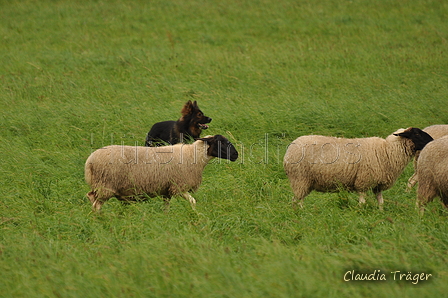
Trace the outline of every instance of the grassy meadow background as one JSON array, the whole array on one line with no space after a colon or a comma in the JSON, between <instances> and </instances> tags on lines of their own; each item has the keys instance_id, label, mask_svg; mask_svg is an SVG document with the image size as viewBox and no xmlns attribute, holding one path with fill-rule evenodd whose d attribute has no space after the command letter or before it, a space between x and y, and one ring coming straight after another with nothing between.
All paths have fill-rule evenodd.
<instances>
[{"instance_id":1,"label":"grassy meadow background","mask_svg":"<svg viewBox=\"0 0 448 298\"><path fill-rule=\"evenodd\" d=\"M397 129L448 123L448 2L439 0L393 1L268 0L174 1L0 1L0 297L443 297L448 291L448 232L447 213L436 199L421 219L415 209L415 189L405 193L405 185L413 170L410 163L393 188L384 192L385 208L381 213L372 193L365 207L358 207L356 193L324 194L313 192L305 200L305 209L296 211L291 208L292 193L281 163L287 144L302 134L319 134L350 137L387 136ZM83 173L84 162L92 150L111 144L141 145L153 122L178 119L183 103L196 99L204 113L214 119L205 134L221 134L229 138L241 153L237 162L215 161L206 167L202 186L194 195L198 205L195 212L184 199L174 198L167 212L160 198L123 207L115 198L105 204L100 214L92 214ZM348 270L372 273L375 269L387 274L387 282L344 282L343 277ZM430 273L434 276L427 282L393 281L392 270L404 273Z\"/></svg>"}]
</instances>

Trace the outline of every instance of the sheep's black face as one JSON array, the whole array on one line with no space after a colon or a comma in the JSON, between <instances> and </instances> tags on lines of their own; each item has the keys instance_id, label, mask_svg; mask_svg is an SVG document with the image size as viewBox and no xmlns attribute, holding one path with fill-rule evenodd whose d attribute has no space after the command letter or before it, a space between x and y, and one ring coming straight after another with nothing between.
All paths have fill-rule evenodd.
<instances>
[{"instance_id":1,"label":"sheep's black face","mask_svg":"<svg viewBox=\"0 0 448 298\"><path fill-rule=\"evenodd\" d=\"M200 140L206 141L210 146L207 153L210 156L226 159L233 161L237 160L238 157L238 153L236 149L233 145L228 139L221 135L214 135L216 136L205 138L201 138Z\"/></svg>"},{"instance_id":2,"label":"sheep's black face","mask_svg":"<svg viewBox=\"0 0 448 298\"><path fill-rule=\"evenodd\" d=\"M418 128L409 128L404 131L404 132L396 134L395 135L407 138L413 141L415 148L416 151L421 150L425 147L426 144L433 140L433 139L429 134Z\"/></svg>"}]
</instances>

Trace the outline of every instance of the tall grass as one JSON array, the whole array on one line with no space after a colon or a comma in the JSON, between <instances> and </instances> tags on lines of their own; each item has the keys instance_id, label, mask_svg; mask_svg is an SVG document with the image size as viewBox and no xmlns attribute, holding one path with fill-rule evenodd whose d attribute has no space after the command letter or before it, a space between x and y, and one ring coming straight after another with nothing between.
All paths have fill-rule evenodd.
<instances>
[{"instance_id":1,"label":"tall grass","mask_svg":"<svg viewBox=\"0 0 448 298\"><path fill-rule=\"evenodd\" d=\"M358 207L356 194L345 192L337 194L311 193L305 200L305 209L296 211L291 208L292 193L281 163L287 144L302 134L319 134L350 137L386 136L401 127L421 127L448 122L446 99L448 93L447 24L448 4L443 1L269 1L30 1L0 1L0 191L0 297L382 297L441 297L447 293L448 214L437 201L428 205L426 215L420 219L415 210L415 190L405 193L405 183L413 170L410 164L393 188L385 192L385 211L379 211L371 194L365 207ZM99 214L92 214L83 175L84 162L92 150L108 144L142 145L146 134L154 122L178 118L183 103L190 99L197 100L204 113L213 118L208 134L222 134L229 138L241 153L236 163L214 162L207 166L201 187L194 195L198 202L196 212L182 198L174 198L168 211L160 198L125 207L112 198ZM342 277L347 271L370 272L379 270L387 275L387 282L345 282ZM393 280L392 271L433 274L429 280L415 285L408 281Z\"/></svg>"}]
</instances>

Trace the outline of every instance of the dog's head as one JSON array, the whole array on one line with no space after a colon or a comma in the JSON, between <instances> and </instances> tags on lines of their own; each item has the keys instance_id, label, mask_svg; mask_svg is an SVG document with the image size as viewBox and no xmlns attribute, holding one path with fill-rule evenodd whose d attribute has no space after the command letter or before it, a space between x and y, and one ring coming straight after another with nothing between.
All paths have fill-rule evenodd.
<instances>
[{"instance_id":1,"label":"dog's head","mask_svg":"<svg viewBox=\"0 0 448 298\"><path fill-rule=\"evenodd\" d=\"M203 112L199 109L197 102L197 101L192 102L190 99L183 107L181 112L183 120L189 123L193 128L206 129L210 127L206 124L211 122L212 118L205 116Z\"/></svg>"}]
</instances>

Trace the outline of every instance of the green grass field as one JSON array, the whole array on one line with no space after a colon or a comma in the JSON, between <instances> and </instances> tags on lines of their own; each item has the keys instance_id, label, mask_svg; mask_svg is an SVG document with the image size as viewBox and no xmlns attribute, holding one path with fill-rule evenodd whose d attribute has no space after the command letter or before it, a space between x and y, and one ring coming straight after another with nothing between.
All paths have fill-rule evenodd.
<instances>
[{"instance_id":1,"label":"green grass field","mask_svg":"<svg viewBox=\"0 0 448 298\"><path fill-rule=\"evenodd\" d=\"M296 211L291 208L292 193L281 162L287 145L300 135L313 134L352 137L386 136L401 128L448 123L448 2L439 0L393 1L308 1L238 0L210 1L1 1L0 11L0 297L445 297L448 290L448 213L436 199L420 219L415 209L416 190L405 192L406 182L413 172L411 163L390 190L384 192L384 211L380 211L371 193L366 206L358 207L356 194L345 192L334 194L311 193L305 200L305 209ZM89 190L84 180L84 161L94 149L110 144L143 145L146 134L154 122L177 119L184 102L197 99L202 110L213 119L207 134L221 134L230 139L241 153L236 163L214 161L206 167L201 187L194 195L198 203L195 212L184 199L174 198L167 212L161 198L126 206L114 199L105 204L100 214L94 214L85 195ZM353 270L357 273L383 272L388 281L344 281L345 273ZM429 280L416 283L392 278L394 271L432 274Z\"/></svg>"}]
</instances>

